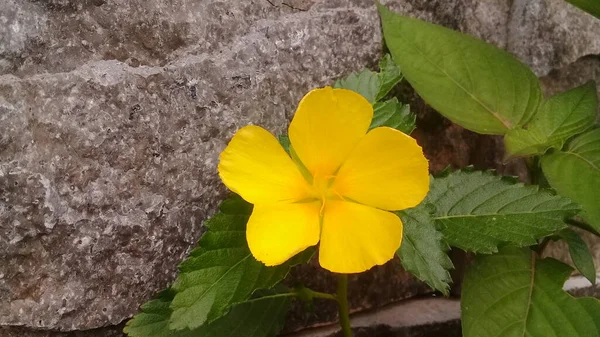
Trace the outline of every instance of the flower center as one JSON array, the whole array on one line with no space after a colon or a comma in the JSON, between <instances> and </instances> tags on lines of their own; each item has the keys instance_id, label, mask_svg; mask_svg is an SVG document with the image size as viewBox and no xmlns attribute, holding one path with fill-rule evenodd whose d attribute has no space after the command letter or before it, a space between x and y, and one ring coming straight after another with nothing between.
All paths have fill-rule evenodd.
<instances>
[{"instance_id":1,"label":"flower center","mask_svg":"<svg viewBox=\"0 0 600 337\"><path fill-rule=\"evenodd\" d=\"M323 175L318 173L313 176L313 180L312 187L313 197L320 200L322 204L321 209L321 213L323 212L327 199L338 199L339 197L338 195L332 187L335 177L334 175Z\"/></svg>"}]
</instances>

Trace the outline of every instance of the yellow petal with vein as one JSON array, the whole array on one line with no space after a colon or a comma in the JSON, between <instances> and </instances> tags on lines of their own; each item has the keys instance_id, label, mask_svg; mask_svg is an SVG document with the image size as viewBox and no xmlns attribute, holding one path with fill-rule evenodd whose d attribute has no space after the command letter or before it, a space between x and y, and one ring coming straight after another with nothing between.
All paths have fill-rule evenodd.
<instances>
[{"instance_id":1,"label":"yellow petal with vein","mask_svg":"<svg viewBox=\"0 0 600 337\"><path fill-rule=\"evenodd\" d=\"M313 90L306 95L301 101L289 128L289 135L292 146L302 162L313 176L317 175L326 176L331 175L337 170L353 148L366 133L370 125L373 115L372 105L360 95L350 90L326 87Z\"/></svg>"},{"instance_id":2,"label":"yellow petal with vein","mask_svg":"<svg viewBox=\"0 0 600 337\"><path fill-rule=\"evenodd\" d=\"M334 201L328 200L325 207L319 253L319 262L322 267L335 273L359 273L367 270L376 265L382 265L393 258L402 241L402 223L399 217L392 213L367 206L345 201Z\"/></svg>"},{"instance_id":3,"label":"yellow petal with vein","mask_svg":"<svg viewBox=\"0 0 600 337\"><path fill-rule=\"evenodd\" d=\"M294 201L304 199L308 196L308 185L296 166L274 136L264 129L257 126L246 126L237 131L227 147L221 154L218 169L221 178L225 185L250 203L270 203L284 201Z\"/></svg>"},{"instance_id":4,"label":"yellow petal with vein","mask_svg":"<svg viewBox=\"0 0 600 337\"><path fill-rule=\"evenodd\" d=\"M319 212L320 206L319 202L310 202L306 203L289 203L261 204L255 205L247 226L247 240L251 251L254 257L268 266L279 265L309 247L317 244L319 240L320 227L319 222Z\"/></svg>"},{"instance_id":5,"label":"yellow petal with vein","mask_svg":"<svg viewBox=\"0 0 600 337\"><path fill-rule=\"evenodd\" d=\"M421 148L413 138L397 130L386 127L380 127L372 130L362 139L343 164L334 181L333 189L342 196L363 204L387 210L400 210L416 206L425 198L429 189L429 181L428 162L424 156Z\"/></svg>"}]
</instances>

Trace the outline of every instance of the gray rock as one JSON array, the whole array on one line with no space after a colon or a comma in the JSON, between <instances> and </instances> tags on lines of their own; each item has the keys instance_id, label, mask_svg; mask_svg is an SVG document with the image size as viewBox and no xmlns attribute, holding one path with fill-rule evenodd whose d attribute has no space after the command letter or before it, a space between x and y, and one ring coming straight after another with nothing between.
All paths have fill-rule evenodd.
<instances>
[{"instance_id":1,"label":"gray rock","mask_svg":"<svg viewBox=\"0 0 600 337\"><path fill-rule=\"evenodd\" d=\"M173 280L177 264L201 234L201 223L225 194L215 171L218 154L236 129L249 123L259 124L276 133L283 132L298 100L309 89L331 83L335 78L376 62L382 47L377 15L370 0L293 1L93 0L4 0L0 5L0 262L0 325L65 331L90 329L122 322L153 294ZM591 53L600 53L597 43L600 28L590 17L557 0L535 1L536 5L525 5L526 1L424 0L387 0L394 9L476 35L513 52L540 74ZM496 139L477 136L442 120L421 104L415 104L423 131L419 136L438 170L449 164L501 167L501 145ZM402 275L404 286L389 297L397 299L425 291L422 284ZM384 303L380 299L358 298L355 306L365 308ZM524 29L523 24L536 21L538 26ZM381 289L377 294L391 294L391 289ZM365 278L381 279L377 272Z\"/></svg>"},{"instance_id":2,"label":"gray rock","mask_svg":"<svg viewBox=\"0 0 600 337\"><path fill-rule=\"evenodd\" d=\"M539 77L545 75L553 69L558 69L576 61L582 56L600 54L600 20L561 0L518 0L513 3L509 19L508 32L508 41L506 49L530 66Z\"/></svg>"},{"instance_id":3,"label":"gray rock","mask_svg":"<svg viewBox=\"0 0 600 337\"><path fill-rule=\"evenodd\" d=\"M80 51L72 51L73 56L49 54L43 66L51 66L59 57L68 60L56 73L28 74L25 64L15 75L3 75L0 81L0 254L6 263L0 264L0 303L0 324L59 330L88 329L120 322L137 311L138 306L174 278L176 266L199 236L201 222L225 194L215 171L218 155L236 129L250 123L260 124L277 133L282 131L302 95L313 87L326 84L350 69L358 69L375 58L380 39L374 11L344 2L335 8L315 8L308 12L275 7L266 2L228 4L215 2L203 11L189 9L195 1L181 3L174 17L162 16L169 22L204 19L206 26L223 26L218 29L207 29L205 38L198 34L199 47L163 66L155 65L134 67L115 60L101 60L79 64ZM87 21L94 11L101 10L115 22L124 22L130 14L113 6L84 8L72 15L67 9L50 15L73 16L74 20ZM131 55L156 48L151 46L137 48L138 43L145 42L144 35L131 36ZM148 29L166 34L159 24ZM97 48L115 49L119 46L100 44ZM198 14L185 17L180 9Z\"/></svg>"}]
</instances>

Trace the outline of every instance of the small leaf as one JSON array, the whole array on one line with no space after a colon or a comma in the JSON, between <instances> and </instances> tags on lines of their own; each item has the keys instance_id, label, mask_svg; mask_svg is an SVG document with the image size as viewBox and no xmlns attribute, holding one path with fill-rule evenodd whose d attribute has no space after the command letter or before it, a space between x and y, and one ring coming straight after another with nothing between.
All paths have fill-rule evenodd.
<instances>
[{"instance_id":1,"label":"small leaf","mask_svg":"<svg viewBox=\"0 0 600 337\"><path fill-rule=\"evenodd\" d=\"M566 150L562 151L556 151L551 154L544 155L541 160L542 171L550 184L559 194L569 198L578 203L582 206L583 210L581 215L588 224L597 231L600 231L600 129L595 129L587 132L577 137L568 145Z\"/></svg>"},{"instance_id":2,"label":"small leaf","mask_svg":"<svg viewBox=\"0 0 600 337\"><path fill-rule=\"evenodd\" d=\"M410 108L409 105L403 105L395 98L393 98L384 102L378 102L374 104L374 116L371 124L370 129L382 126L387 126L399 130L406 134L410 134L415 129L416 115L410 112Z\"/></svg>"},{"instance_id":3,"label":"small leaf","mask_svg":"<svg viewBox=\"0 0 600 337\"><path fill-rule=\"evenodd\" d=\"M352 73L346 77L335 82L334 87L348 89L360 94L371 103L375 103L381 84L378 74L365 68L364 70L358 73Z\"/></svg>"},{"instance_id":4,"label":"small leaf","mask_svg":"<svg viewBox=\"0 0 600 337\"><path fill-rule=\"evenodd\" d=\"M261 291L259 297L233 306L230 312L211 323L192 330L185 329L181 330L169 330L168 322L172 312L170 305L173 294L160 294L157 299L148 302L142 306L142 310L127 322L124 332L131 337L221 337L225 336L232 337L272 337L277 335L282 328L291 300L291 293L277 293L273 291Z\"/></svg>"},{"instance_id":5,"label":"small leaf","mask_svg":"<svg viewBox=\"0 0 600 337\"><path fill-rule=\"evenodd\" d=\"M577 213L580 208L568 199L554 195L535 186L525 186L509 178L497 176L489 172L477 171L473 172L457 171L442 178L433 179L427 201L435 206L436 210L434 218L445 239L450 245L469 251L484 253L495 253L499 245L506 243L518 246L529 246L537 243L537 239L550 235L566 227L563 220Z\"/></svg>"},{"instance_id":6,"label":"small leaf","mask_svg":"<svg viewBox=\"0 0 600 337\"><path fill-rule=\"evenodd\" d=\"M531 336L600 337L600 301L594 298L574 298L561 288L573 269L563 263L550 258L539 260L533 252L526 248L511 248L503 248L500 253L491 255L480 255L469 269L464 280L461 302L463 337Z\"/></svg>"},{"instance_id":7,"label":"small leaf","mask_svg":"<svg viewBox=\"0 0 600 337\"><path fill-rule=\"evenodd\" d=\"M378 73L365 69L358 73L352 73L346 77L335 82L334 87L348 89L357 92L367 99L370 103L374 104L385 97L397 83L401 81L403 77L399 67L392 61L390 56L387 53L381 60L379 66L381 71Z\"/></svg>"},{"instance_id":8,"label":"small leaf","mask_svg":"<svg viewBox=\"0 0 600 337\"><path fill-rule=\"evenodd\" d=\"M508 154L512 156L524 156L536 154L543 154L549 147L562 148L566 140L590 128L595 121L598 102L595 83L591 81L583 85L552 97L541 105L533 121L528 125L528 129L515 129L508 132L505 138L505 143Z\"/></svg>"},{"instance_id":9,"label":"small leaf","mask_svg":"<svg viewBox=\"0 0 600 337\"><path fill-rule=\"evenodd\" d=\"M206 222L207 232L199 239L198 247L193 250L188 258L180 264L180 272L172 288L176 293L171 304L172 313L169 328L173 330L194 329L211 322L225 314L233 304L246 301L256 289L272 287L286 276L292 264L288 263L274 267L267 267L255 259L251 254L247 245L245 229L250 214L251 206L237 196L233 201L225 202L222 211Z\"/></svg>"},{"instance_id":10,"label":"small leaf","mask_svg":"<svg viewBox=\"0 0 600 337\"><path fill-rule=\"evenodd\" d=\"M379 101L385 97L391 90L397 84L402 80L403 76L399 67L394 63L389 54L385 54L378 65L380 70L379 74L380 84L378 92L376 96L376 101Z\"/></svg>"},{"instance_id":11,"label":"small leaf","mask_svg":"<svg viewBox=\"0 0 600 337\"><path fill-rule=\"evenodd\" d=\"M191 337L188 331L174 332L168 329L168 324L171 313L170 304L174 296L172 289L168 289L158 294L156 298L146 303L141 306L141 311L128 321L123 331L130 337Z\"/></svg>"},{"instance_id":12,"label":"small leaf","mask_svg":"<svg viewBox=\"0 0 600 337\"><path fill-rule=\"evenodd\" d=\"M594 263L593 257L587 245L579 235L579 234L570 229L564 229L558 234L568 245L571 258L573 262L582 275L588 279L593 284L595 284L596 276L596 269Z\"/></svg>"},{"instance_id":13,"label":"small leaf","mask_svg":"<svg viewBox=\"0 0 600 337\"><path fill-rule=\"evenodd\" d=\"M401 247L397 252L404 268L426 283L433 288L438 290L448 297L450 288L449 284L452 280L448 270L453 268L453 264L447 254L449 248L447 244L443 242L441 233L436 230L433 220L430 215L425 209L427 207L416 207L418 208L409 209L399 213L403 222L403 238Z\"/></svg>"},{"instance_id":14,"label":"small leaf","mask_svg":"<svg viewBox=\"0 0 600 337\"><path fill-rule=\"evenodd\" d=\"M600 19L600 1L596 0L567 0L567 1L599 19Z\"/></svg>"},{"instance_id":15,"label":"small leaf","mask_svg":"<svg viewBox=\"0 0 600 337\"><path fill-rule=\"evenodd\" d=\"M537 77L525 66L508 53L478 39L443 27L393 13L383 6L378 5L382 23L384 38L395 62L400 66L405 77L420 96L435 109L454 122L475 132L487 134L505 134L508 130L526 125L535 113L541 99L541 91Z\"/></svg>"}]
</instances>

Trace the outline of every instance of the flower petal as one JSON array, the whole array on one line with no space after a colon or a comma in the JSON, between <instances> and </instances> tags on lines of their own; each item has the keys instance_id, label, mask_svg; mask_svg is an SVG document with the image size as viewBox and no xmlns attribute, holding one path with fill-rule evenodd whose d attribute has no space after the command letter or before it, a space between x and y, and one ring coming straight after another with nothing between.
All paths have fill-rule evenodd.
<instances>
[{"instance_id":1,"label":"flower petal","mask_svg":"<svg viewBox=\"0 0 600 337\"><path fill-rule=\"evenodd\" d=\"M296 166L274 136L264 129L257 126L247 126L238 130L226 148L221 154L218 169L221 178L225 185L250 203L269 203L281 201L294 201L303 199L308 196L308 185Z\"/></svg>"},{"instance_id":2,"label":"flower petal","mask_svg":"<svg viewBox=\"0 0 600 337\"><path fill-rule=\"evenodd\" d=\"M357 273L365 271L376 265L381 265L392 259L402 240L402 223L399 217L392 213L355 203L349 202L328 200L325 208L323 221L319 254L319 262L322 267L336 273Z\"/></svg>"},{"instance_id":3,"label":"flower petal","mask_svg":"<svg viewBox=\"0 0 600 337\"><path fill-rule=\"evenodd\" d=\"M250 250L255 258L268 266L278 265L283 263L293 256L309 247L318 244L320 231L319 216L320 202L308 202L306 203L289 203L261 204L255 205L247 226L247 239Z\"/></svg>"},{"instance_id":4,"label":"flower petal","mask_svg":"<svg viewBox=\"0 0 600 337\"><path fill-rule=\"evenodd\" d=\"M302 162L313 176L318 175L332 175L340 166L349 153L366 133L370 125L373 115L373 110L371 104L359 94L345 89L334 89L330 87L312 90L301 101L289 128L289 137L294 150Z\"/></svg>"},{"instance_id":5,"label":"flower petal","mask_svg":"<svg viewBox=\"0 0 600 337\"><path fill-rule=\"evenodd\" d=\"M399 131L388 127L380 127L372 130L362 139L343 164L334 180L333 189L340 195L363 204L387 210L400 210L416 206L425 198L429 189L429 182L428 161L424 156L421 148L414 139Z\"/></svg>"}]
</instances>

